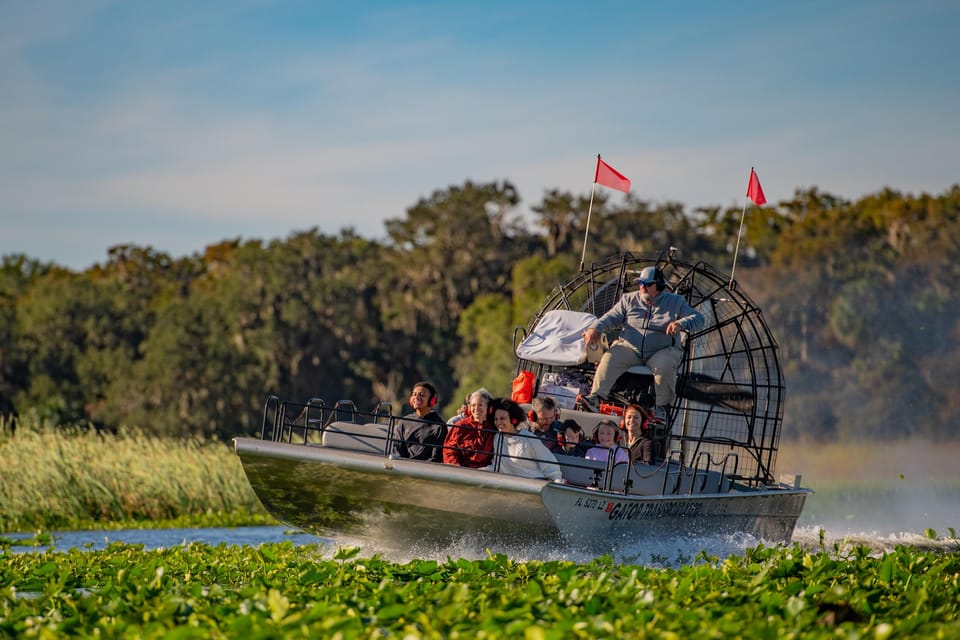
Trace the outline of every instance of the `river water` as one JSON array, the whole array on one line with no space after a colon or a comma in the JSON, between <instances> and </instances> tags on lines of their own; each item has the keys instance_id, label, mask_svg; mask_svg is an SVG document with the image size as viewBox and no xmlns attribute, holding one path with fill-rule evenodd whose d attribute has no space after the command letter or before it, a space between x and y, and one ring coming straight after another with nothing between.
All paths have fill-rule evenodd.
<instances>
[{"instance_id":1,"label":"river water","mask_svg":"<svg viewBox=\"0 0 960 640\"><path fill-rule=\"evenodd\" d=\"M258 546L262 544L289 541L296 545L321 545L331 557L338 547L359 546L363 556L379 555L389 560L402 563L417 559L433 559L443 562L451 558L482 559L493 553L504 553L517 562L536 560L566 560L589 563L595 556L572 549L548 547L543 544L492 546L482 540L464 539L443 548L418 548L401 551L380 548L370 541L332 540L300 532L280 525L230 528L135 529L103 531L62 531L39 537L26 533L4 534L5 538L15 540L11 550L16 553L31 552L102 549L114 542L141 545L146 549L170 548L195 543ZM948 551L960 551L960 540L950 538L945 531L933 539L922 531L881 532L876 530L856 530L842 524L829 528L818 525L800 524L795 530L792 542L812 551L820 549L831 551L836 547L866 546L878 554L900 545ZM691 562L700 554L722 558L742 554L748 549L764 542L749 536L728 536L712 538L693 538L681 536L676 538L640 541L620 548L614 555L616 561L651 566L677 566Z\"/></svg>"},{"instance_id":2,"label":"river water","mask_svg":"<svg viewBox=\"0 0 960 640\"><path fill-rule=\"evenodd\" d=\"M46 550L51 549L65 551L72 548L83 549L102 549L114 542L142 545L147 549L167 548L195 543L202 543L214 546L220 544L257 546L261 544L288 541L298 544L323 544L331 541L281 526L250 526L252 527L218 528L137 529L68 531L51 532L49 541L45 536L38 537L30 533L12 533L1 536L16 541L12 547L14 551Z\"/></svg>"},{"instance_id":3,"label":"river water","mask_svg":"<svg viewBox=\"0 0 960 640\"><path fill-rule=\"evenodd\" d=\"M808 549L832 549L837 545L866 546L880 553L899 545L960 551L960 496L953 492L910 491L883 495L875 500L862 494L824 496L815 494L809 497L794 533L793 541ZM576 549L547 547L542 544L491 546L487 540L466 538L441 548L413 548L402 551L390 548L379 548L375 541L332 540L308 534L283 526L256 526L229 528L134 529L53 532L39 536L28 533L2 534L3 538L12 539L14 552L102 549L114 542L143 545L145 549L168 548L192 543L258 546L262 544L289 541L296 545L316 544L329 548L331 555L339 547L360 547L362 556L378 554L389 560L404 562L414 559L435 559L442 562L450 558L481 559L492 553L504 553L516 561L535 560L558 560L589 561L593 557ZM690 560L702 552L721 558L739 554L763 542L749 536L698 538L681 536L671 539L643 540L619 549L615 555L616 560L647 565L676 565Z\"/></svg>"}]
</instances>

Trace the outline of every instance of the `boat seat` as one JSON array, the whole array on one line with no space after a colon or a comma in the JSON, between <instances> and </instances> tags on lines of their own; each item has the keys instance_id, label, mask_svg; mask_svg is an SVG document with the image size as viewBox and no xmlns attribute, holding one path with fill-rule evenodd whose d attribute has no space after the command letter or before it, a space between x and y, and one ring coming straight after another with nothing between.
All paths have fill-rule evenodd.
<instances>
[{"instance_id":1,"label":"boat seat","mask_svg":"<svg viewBox=\"0 0 960 640\"><path fill-rule=\"evenodd\" d=\"M327 425L323 432L322 446L353 451L383 455L386 451L388 439L389 426L385 424L374 423L358 424L342 421L338 421Z\"/></svg>"},{"instance_id":2,"label":"boat seat","mask_svg":"<svg viewBox=\"0 0 960 640\"><path fill-rule=\"evenodd\" d=\"M555 455L560 466L564 479L570 484L587 487L602 482L602 477L606 465L603 461L589 460L580 457L561 454Z\"/></svg>"},{"instance_id":3,"label":"boat seat","mask_svg":"<svg viewBox=\"0 0 960 640\"><path fill-rule=\"evenodd\" d=\"M626 373L634 374L639 375L647 375L652 376L653 374L652 368L646 365L634 365L627 369Z\"/></svg>"}]
</instances>

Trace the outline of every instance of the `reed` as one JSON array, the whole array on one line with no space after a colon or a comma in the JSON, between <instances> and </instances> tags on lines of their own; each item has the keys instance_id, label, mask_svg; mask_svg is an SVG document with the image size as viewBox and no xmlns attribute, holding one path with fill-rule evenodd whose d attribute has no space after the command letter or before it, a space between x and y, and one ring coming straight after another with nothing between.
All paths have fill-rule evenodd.
<instances>
[{"instance_id":1,"label":"reed","mask_svg":"<svg viewBox=\"0 0 960 640\"><path fill-rule=\"evenodd\" d=\"M240 461L227 443L213 440L158 438L133 429L114 434L97 433L94 429L68 428L37 424L19 424L14 434L9 421L0 428L0 532L63 528L82 523L132 522L182 519L196 516L208 522L223 513L225 520L236 523L238 513L265 514L244 474Z\"/></svg>"}]
</instances>

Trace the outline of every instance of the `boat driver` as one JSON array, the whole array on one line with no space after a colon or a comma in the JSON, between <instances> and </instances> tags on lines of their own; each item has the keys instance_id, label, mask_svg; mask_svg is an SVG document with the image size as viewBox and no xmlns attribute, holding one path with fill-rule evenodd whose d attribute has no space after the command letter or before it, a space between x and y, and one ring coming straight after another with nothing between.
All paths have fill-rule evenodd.
<instances>
[{"instance_id":1,"label":"boat driver","mask_svg":"<svg viewBox=\"0 0 960 640\"><path fill-rule=\"evenodd\" d=\"M666 286L662 271L655 266L643 268L637 281L640 290L624 293L615 305L582 334L588 348L598 343L602 334L617 328L621 329L620 336L602 356L597 368L590 394L579 398L580 408L597 413L601 401L606 399L618 378L632 366L645 364L653 370L656 402L655 415L666 422L668 408L674 400L678 368L683 354L679 335L681 331L696 331L704 325L704 317L680 295L665 290Z\"/></svg>"}]
</instances>

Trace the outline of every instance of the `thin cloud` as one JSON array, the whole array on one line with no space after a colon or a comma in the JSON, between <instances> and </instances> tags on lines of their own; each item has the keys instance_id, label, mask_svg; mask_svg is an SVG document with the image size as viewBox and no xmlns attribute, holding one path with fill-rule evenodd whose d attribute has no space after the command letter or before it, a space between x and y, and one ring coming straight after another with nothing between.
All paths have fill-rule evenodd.
<instances>
[{"instance_id":1,"label":"thin cloud","mask_svg":"<svg viewBox=\"0 0 960 640\"><path fill-rule=\"evenodd\" d=\"M533 8L489 6L480 12L454 7L373 5L359 12L317 8L298 18L292 9L253 1L236 7L171 12L158 5L145 12L107 3L45 14L15 7L16 26L0 26L0 113L0 191L1 253L20 251L80 268L106 255L107 242L132 241L186 254L227 237L276 237L316 225L331 234L348 225L371 237L383 236L383 219L400 216L421 197L464 181L511 180L529 207L549 188L588 194L596 152L632 178L636 197L696 206L742 204L749 166L757 166L770 200L787 199L799 185L811 185L849 199L889 186L905 191L941 192L956 181L960 92L941 80L956 75L960 53L955 39L940 42L944 20L957 12L948 5L878 5L862 35L852 32L844 12L862 12L864 6L814 9L758 5L735 11L705 3L692 10L637 6L633 23L602 21L585 8L571 8L573 20ZM916 27L914 39L897 38L899 21ZM119 20L126 32L113 31L108 17ZM465 29L486 23L499 29Z\"/></svg>"}]
</instances>

